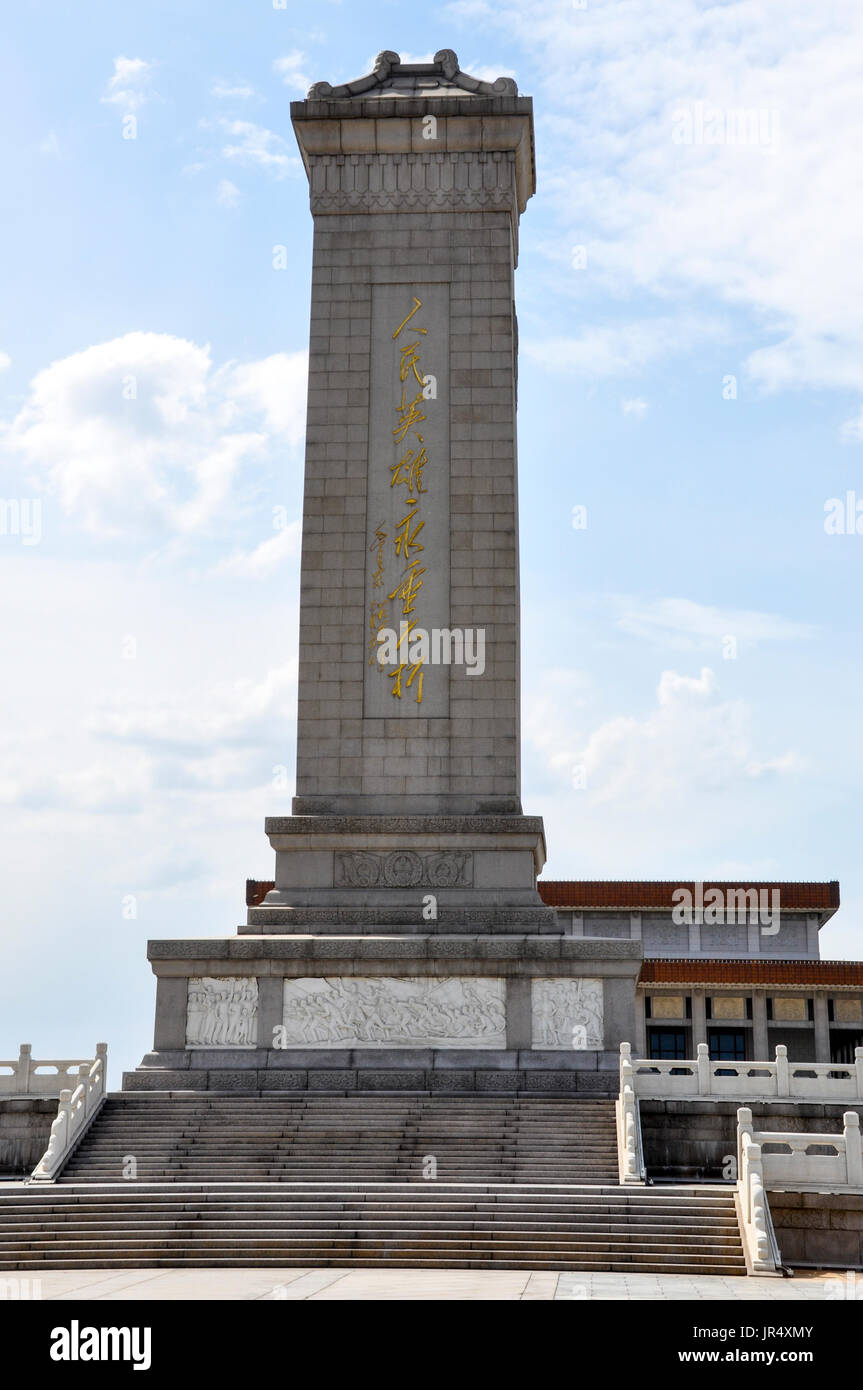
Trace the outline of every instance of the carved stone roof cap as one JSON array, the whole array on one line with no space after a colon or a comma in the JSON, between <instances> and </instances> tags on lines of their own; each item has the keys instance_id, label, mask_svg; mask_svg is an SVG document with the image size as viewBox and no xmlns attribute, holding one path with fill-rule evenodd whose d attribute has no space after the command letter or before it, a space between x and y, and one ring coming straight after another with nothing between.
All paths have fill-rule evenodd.
<instances>
[{"instance_id":1,"label":"carved stone roof cap","mask_svg":"<svg viewBox=\"0 0 863 1390\"><path fill-rule=\"evenodd\" d=\"M492 83L472 77L460 70L457 55L451 50L440 50L429 63L402 64L399 53L384 51L377 56L373 70L369 75L335 87L324 81L313 84L308 93L308 100L327 99L418 97L429 98L459 96L470 94L478 97L517 96L518 90L514 79L500 76Z\"/></svg>"}]
</instances>

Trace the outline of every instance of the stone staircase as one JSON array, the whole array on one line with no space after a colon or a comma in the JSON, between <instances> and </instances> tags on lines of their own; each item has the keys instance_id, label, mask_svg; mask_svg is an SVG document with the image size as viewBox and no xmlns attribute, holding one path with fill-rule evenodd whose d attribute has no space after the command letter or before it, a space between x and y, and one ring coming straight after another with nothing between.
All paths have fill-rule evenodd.
<instances>
[{"instance_id":1,"label":"stone staircase","mask_svg":"<svg viewBox=\"0 0 863 1390\"><path fill-rule=\"evenodd\" d=\"M136 1157L138 1181L411 1181L423 1180L423 1162L429 1156L435 1160L437 1181L616 1183L618 1176L614 1105L606 1100L459 1098L406 1095L372 1096L330 1096L319 1094L236 1096L204 1094L171 1098L137 1093L111 1096L62 1175L63 1182L115 1182L122 1179L125 1155Z\"/></svg>"},{"instance_id":2,"label":"stone staircase","mask_svg":"<svg viewBox=\"0 0 863 1390\"><path fill-rule=\"evenodd\" d=\"M732 1192L723 1188L618 1186L613 1103L565 1098L454 1098L418 1095L330 1096L313 1094L248 1096L203 1095L111 1095L57 1183L0 1190L0 1268L12 1270L181 1266L282 1268L332 1266L528 1269L746 1274ZM137 1161L137 1181L121 1178L128 1155ZM437 1178L424 1179L430 1157L437 1162Z\"/></svg>"}]
</instances>

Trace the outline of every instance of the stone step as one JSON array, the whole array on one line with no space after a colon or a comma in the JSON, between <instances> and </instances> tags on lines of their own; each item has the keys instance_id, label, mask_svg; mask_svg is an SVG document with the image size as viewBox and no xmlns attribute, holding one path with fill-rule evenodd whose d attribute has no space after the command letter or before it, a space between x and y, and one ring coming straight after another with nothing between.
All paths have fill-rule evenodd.
<instances>
[{"instance_id":1,"label":"stone step","mask_svg":"<svg viewBox=\"0 0 863 1390\"><path fill-rule=\"evenodd\" d=\"M59 1257L55 1259L23 1258L2 1267L17 1272L60 1270L120 1270L134 1268L271 1268L275 1269L344 1267L380 1269L425 1268L441 1271L499 1269L526 1271L668 1274L745 1276L745 1262L712 1260L708 1267L677 1262L670 1268L667 1259L635 1261L581 1258L574 1261L559 1261L546 1258L535 1260L524 1255L513 1258L492 1253L481 1259L462 1259L450 1255L440 1258L406 1256L395 1253L374 1257L353 1253L349 1256L325 1257L310 1252L300 1259L296 1255L269 1257L253 1254L248 1256L230 1252L224 1255L160 1257L151 1253L146 1255L98 1256L91 1258Z\"/></svg>"},{"instance_id":2,"label":"stone step","mask_svg":"<svg viewBox=\"0 0 863 1390\"><path fill-rule=\"evenodd\" d=\"M55 1184L0 1194L0 1267L14 1269L160 1267L365 1267L577 1269L746 1273L732 1191L687 1185L650 1189L619 1186L614 1106L600 1099L304 1095L110 1097ZM138 1180L122 1181L122 1165L129 1154L138 1160ZM438 1180L422 1179L422 1161L432 1154L438 1161Z\"/></svg>"},{"instance_id":3,"label":"stone step","mask_svg":"<svg viewBox=\"0 0 863 1390\"><path fill-rule=\"evenodd\" d=\"M578 1241L489 1240L485 1238L418 1238L409 1235L377 1238L373 1236L354 1237L349 1231L343 1237L315 1237L307 1236L277 1240L228 1240L224 1238L196 1236L192 1251L186 1237L139 1240L115 1240L102 1235L98 1240L66 1242L58 1248L56 1241L49 1241L43 1251L33 1245L14 1245L4 1253L4 1259L34 1258L46 1253L48 1258L79 1257L103 1250L108 1256L118 1254L135 1255L220 1255L230 1250L267 1257L306 1255L349 1258L352 1254L451 1255L455 1258L483 1254L487 1257L570 1259L588 1258L625 1259L684 1259L691 1264L709 1265L718 1259L734 1260L734 1252L726 1245L705 1244L702 1251L680 1250L671 1243L655 1243L637 1248L624 1244Z\"/></svg>"},{"instance_id":4,"label":"stone step","mask_svg":"<svg viewBox=\"0 0 863 1390\"><path fill-rule=\"evenodd\" d=\"M234 1185L190 1183L110 1183L100 1186L70 1185L66 1188L40 1185L26 1191L0 1195L0 1211L35 1209L43 1205L53 1210L66 1209L74 1213L83 1206L126 1205L132 1202L195 1206L271 1205L321 1202L348 1205L448 1204L483 1205L496 1209L518 1205L540 1210L570 1207L599 1211L692 1211L702 1214L734 1210L732 1193L709 1196L672 1196L658 1190L572 1185L498 1185L492 1190L485 1184L403 1182L374 1184L356 1183L258 1183Z\"/></svg>"},{"instance_id":5,"label":"stone step","mask_svg":"<svg viewBox=\"0 0 863 1390\"><path fill-rule=\"evenodd\" d=\"M268 1134L257 1131L226 1137L224 1131L209 1131L156 1134L131 1131L124 1134L105 1129L94 1136L87 1146L93 1149L117 1150L125 1143L135 1143L154 1150L172 1148L184 1144L207 1145L240 1150L275 1145L294 1147L303 1146L316 1149L347 1146L349 1153L362 1149L412 1149L430 1141L471 1152L518 1152L526 1148L540 1147L544 1151L571 1153L578 1150L606 1153L612 1136L594 1132L578 1135L556 1133L547 1140L540 1136L502 1136L490 1139L479 1134L457 1134L436 1130L414 1134L401 1130L383 1133L366 1132L355 1137L341 1132L327 1133L298 1131L292 1134L281 1130Z\"/></svg>"},{"instance_id":6,"label":"stone step","mask_svg":"<svg viewBox=\"0 0 863 1390\"><path fill-rule=\"evenodd\" d=\"M261 1213L251 1219L234 1217L228 1214L141 1212L120 1213L68 1222L46 1219L4 1223L4 1238L17 1239L23 1235L57 1232L70 1239L80 1231L109 1229L114 1227L159 1226L196 1231L211 1227L255 1232L260 1229L290 1231L315 1228L368 1229L382 1225L392 1228L410 1228L432 1232L444 1229L495 1232L509 1230L514 1232L564 1234L576 1232L604 1235L614 1231L626 1237L632 1232L649 1235L697 1239L734 1234L736 1227L732 1222L708 1223L692 1221L639 1222L577 1219L539 1220L527 1213L497 1217L487 1214L442 1212L438 1213L394 1212L383 1210L372 1213L330 1211Z\"/></svg>"},{"instance_id":7,"label":"stone step","mask_svg":"<svg viewBox=\"0 0 863 1390\"><path fill-rule=\"evenodd\" d=\"M408 1224L416 1228L525 1229L532 1231L616 1231L626 1234L637 1232L675 1233L682 1238L700 1238L705 1229L704 1223L661 1220L588 1220L581 1216L542 1221L529 1212L508 1214L499 1219L493 1215L467 1212L418 1213L413 1210L384 1210L366 1214L358 1212L297 1211L268 1213L247 1217L207 1212L170 1214L163 1211L143 1212L116 1212L109 1216L80 1218L73 1221L54 1219L8 1221L3 1228L11 1236L23 1231L59 1230L68 1234L72 1225L75 1232L101 1229L108 1225L121 1223L126 1227L171 1223L197 1229L207 1225L253 1230L258 1227L291 1229L312 1226L384 1222L394 1226ZM708 1227L711 1233L736 1230L736 1222L716 1220Z\"/></svg>"},{"instance_id":8,"label":"stone step","mask_svg":"<svg viewBox=\"0 0 863 1390\"><path fill-rule=\"evenodd\" d=\"M449 1205L423 1210L413 1204L379 1207L373 1204L364 1210L359 1203L350 1209L340 1204L298 1204L258 1206L239 1217L231 1207L212 1210L207 1204L195 1209L185 1205L177 1211L166 1204L140 1207L114 1205L109 1208L89 1208L84 1205L68 1213L16 1212L4 1216L4 1229L11 1230L25 1225L80 1226L114 1220L236 1221L240 1224L254 1225L256 1221L387 1220L485 1222L500 1225L508 1223L525 1224L538 1228L544 1224L562 1228L569 1225L633 1228L672 1228L685 1233L723 1225L736 1229L736 1220L731 1213L726 1218L714 1213L637 1213L554 1209L537 1211L529 1206L500 1209Z\"/></svg>"}]
</instances>

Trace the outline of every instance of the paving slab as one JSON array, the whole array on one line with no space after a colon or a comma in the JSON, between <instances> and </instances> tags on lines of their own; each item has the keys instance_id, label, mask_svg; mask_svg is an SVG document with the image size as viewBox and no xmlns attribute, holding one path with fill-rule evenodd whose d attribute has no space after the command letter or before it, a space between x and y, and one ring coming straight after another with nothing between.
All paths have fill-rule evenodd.
<instances>
[{"instance_id":1,"label":"paving slab","mask_svg":"<svg viewBox=\"0 0 863 1390\"><path fill-rule=\"evenodd\" d=\"M47 1271L26 1279L28 1299L102 1301L243 1301L250 1300L319 1301L631 1301L790 1302L859 1299L863 1289L863 1273L806 1272L789 1279L633 1274L531 1272L515 1270L315 1269L174 1269ZM0 1302L15 1296L0 1280Z\"/></svg>"}]
</instances>

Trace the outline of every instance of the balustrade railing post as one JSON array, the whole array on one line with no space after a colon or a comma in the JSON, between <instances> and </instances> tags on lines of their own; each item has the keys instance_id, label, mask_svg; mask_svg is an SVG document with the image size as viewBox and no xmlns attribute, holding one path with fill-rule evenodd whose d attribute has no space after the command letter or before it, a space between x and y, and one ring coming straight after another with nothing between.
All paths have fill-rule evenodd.
<instances>
[{"instance_id":1,"label":"balustrade railing post","mask_svg":"<svg viewBox=\"0 0 863 1390\"><path fill-rule=\"evenodd\" d=\"M90 1070L91 1064L84 1063L79 1065L78 1070L78 1084L82 1089L82 1107L85 1117L89 1114L91 1106L91 1099L92 1085L90 1079Z\"/></svg>"},{"instance_id":2,"label":"balustrade railing post","mask_svg":"<svg viewBox=\"0 0 863 1390\"><path fill-rule=\"evenodd\" d=\"M787 1055L787 1047L781 1044L776 1046L776 1067L777 1097L786 1097L790 1095L790 1076Z\"/></svg>"},{"instance_id":3,"label":"balustrade railing post","mask_svg":"<svg viewBox=\"0 0 863 1390\"><path fill-rule=\"evenodd\" d=\"M631 1053L631 1045L627 1042L621 1042L620 1047L619 1074L621 1096L625 1089L626 1085L630 1085L635 1091L634 1076Z\"/></svg>"},{"instance_id":4,"label":"balustrade railing post","mask_svg":"<svg viewBox=\"0 0 863 1390\"><path fill-rule=\"evenodd\" d=\"M752 1137L753 1131L752 1112L750 1107L740 1107L737 1111L737 1175L739 1180L744 1180L745 1204L748 1210L749 1200L747 1174L746 1175L747 1161L745 1151L744 1136Z\"/></svg>"},{"instance_id":5,"label":"balustrade railing post","mask_svg":"<svg viewBox=\"0 0 863 1390\"><path fill-rule=\"evenodd\" d=\"M68 1146L71 1121L71 1099L73 1094L71 1089L65 1089L60 1092L58 1111L58 1119L62 1121L58 1128L62 1137L58 1146L61 1152Z\"/></svg>"},{"instance_id":6,"label":"balustrade railing post","mask_svg":"<svg viewBox=\"0 0 863 1390\"><path fill-rule=\"evenodd\" d=\"M699 1095L707 1095L711 1093L711 1067L708 1044L700 1042L697 1046L697 1065L698 1091Z\"/></svg>"},{"instance_id":7,"label":"balustrade railing post","mask_svg":"<svg viewBox=\"0 0 863 1390\"><path fill-rule=\"evenodd\" d=\"M856 1047L855 1052L856 1092L857 1098L863 1100L863 1047Z\"/></svg>"},{"instance_id":8,"label":"balustrade railing post","mask_svg":"<svg viewBox=\"0 0 863 1390\"><path fill-rule=\"evenodd\" d=\"M849 1186L863 1186L863 1152L861 1144L860 1118L856 1111L844 1112L843 1119L843 1132L845 1143L846 1179Z\"/></svg>"},{"instance_id":9,"label":"balustrade railing post","mask_svg":"<svg viewBox=\"0 0 863 1390\"><path fill-rule=\"evenodd\" d=\"M25 1095L29 1093L31 1067L32 1063L32 1044L20 1044L18 1062L15 1076L14 1093Z\"/></svg>"}]
</instances>

